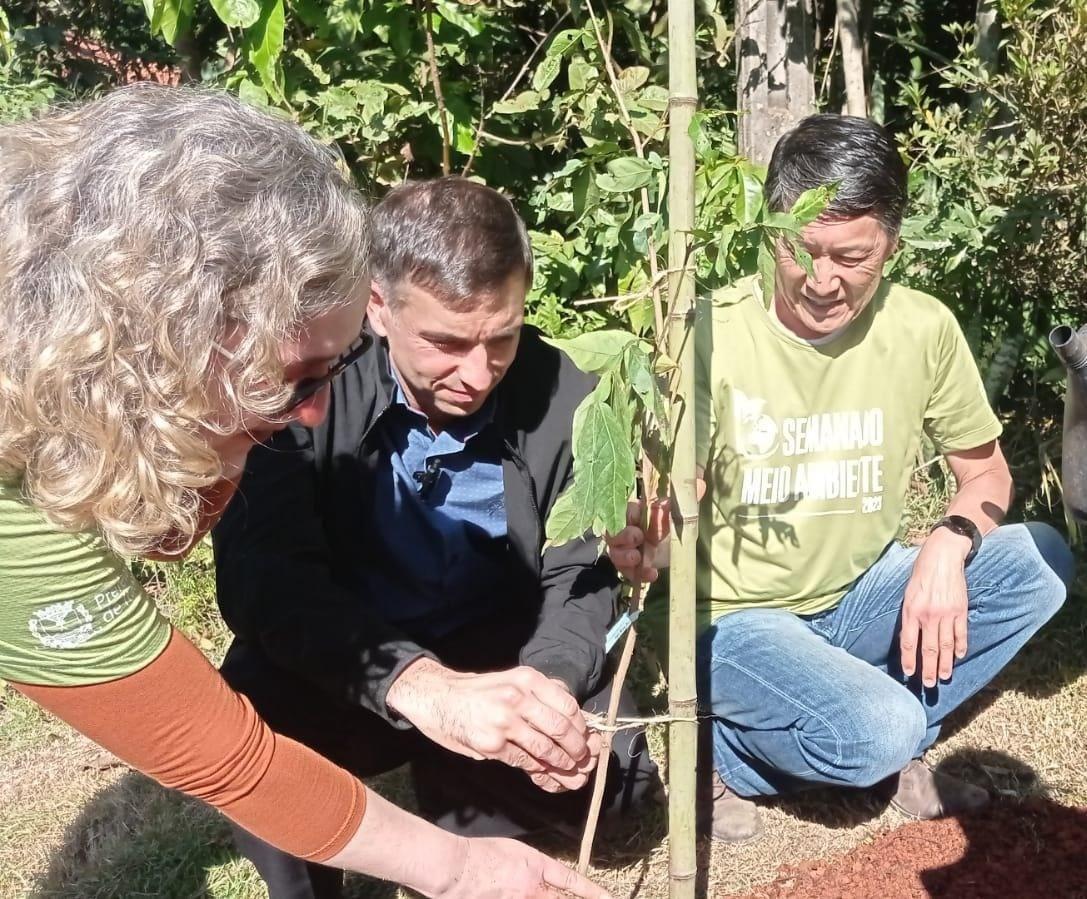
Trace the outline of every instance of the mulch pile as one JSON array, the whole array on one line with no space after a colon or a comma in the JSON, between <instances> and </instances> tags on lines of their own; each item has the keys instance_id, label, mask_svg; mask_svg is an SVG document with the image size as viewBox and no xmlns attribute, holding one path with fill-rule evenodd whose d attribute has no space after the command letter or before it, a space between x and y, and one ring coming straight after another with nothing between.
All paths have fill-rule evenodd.
<instances>
[{"instance_id":1,"label":"mulch pile","mask_svg":"<svg viewBox=\"0 0 1087 899\"><path fill-rule=\"evenodd\" d=\"M1044 800L997 804L980 815L929 822L914 822L882 835L836 859L825 859L783 869L778 879L744 899L920 899L924 897L949 897L966 899L1087 899L1087 809L1066 807Z\"/></svg>"}]
</instances>

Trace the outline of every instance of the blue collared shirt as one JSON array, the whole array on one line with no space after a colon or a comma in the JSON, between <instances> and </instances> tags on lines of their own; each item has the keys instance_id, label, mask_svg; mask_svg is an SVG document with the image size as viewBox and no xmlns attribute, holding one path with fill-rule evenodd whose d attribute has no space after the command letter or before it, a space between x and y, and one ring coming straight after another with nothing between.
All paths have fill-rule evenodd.
<instances>
[{"instance_id":1,"label":"blue collared shirt","mask_svg":"<svg viewBox=\"0 0 1087 899\"><path fill-rule=\"evenodd\" d=\"M410 407L398 384L395 400L379 421L377 437L384 457L375 491L368 530L391 563L367 574L374 609L389 621L409 628L413 635L439 637L478 617L500 602L510 556L499 440L492 427L495 398L493 394L478 411L463 419L455 419L437 435L430 429L426 416Z\"/></svg>"}]
</instances>

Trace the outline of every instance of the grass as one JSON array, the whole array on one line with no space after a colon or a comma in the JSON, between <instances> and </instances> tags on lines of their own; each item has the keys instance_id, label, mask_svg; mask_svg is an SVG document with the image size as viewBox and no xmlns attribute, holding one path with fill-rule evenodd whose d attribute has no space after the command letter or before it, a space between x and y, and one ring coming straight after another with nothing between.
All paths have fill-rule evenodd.
<instances>
[{"instance_id":1,"label":"grass","mask_svg":"<svg viewBox=\"0 0 1087 899\"><path fill-rule=\"evenodd\" d=\"M268 895L251 865L234 854L226 825L215 812L136 775L5 686L0 698L0 899L130 899L134 897L254 899ZM1039 795L1068 806L1087 806L1087 746L1078 734L1087 715L1087 606L1077 594L996 682L955 715L929 759L1010 799ZM816 791L765 805L766 837L748 846L702 846L701 896L740 894L770 880L780 865L843 853L880 832L904 823L902 818L866 792ZM649 899L667 896L667 848L663 810L651 810L602 846L592 874L618 897ZM203 547L183 566L143 566L141 573L165 611L214 660L220 660L229 639L213 601L214 573L209 551ZM908 509L914 533L921 533L947 502L941 477L921 472ZM665 700L649 654L642 653L635 670L635 687L648 708L660 710ZM347 894L355 899L395 899L408 893L361 877L350 878ZM405 774L393 772L371 783L379 792L410 808L412 802ZM657 726L650 734L651 752L663 762L664 730ZM550 845L543 847L572 862L577 847Z\"/></svg>"}]
</instances>

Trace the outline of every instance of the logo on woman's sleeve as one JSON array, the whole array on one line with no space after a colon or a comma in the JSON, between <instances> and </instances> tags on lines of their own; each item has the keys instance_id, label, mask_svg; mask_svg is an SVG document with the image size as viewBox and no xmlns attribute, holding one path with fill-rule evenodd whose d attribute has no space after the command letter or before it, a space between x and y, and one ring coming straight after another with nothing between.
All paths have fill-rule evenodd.
<instances>
[{"instance_id":1,"label":"logo on woman's sleeve","mask_svg":"<svg viewBox=\"0 0 1087 899\"><path fill-rule=\"evenodd\" d=\"M83 603L69 600L55 603L39 609L29 619L29 631L44 647L52 649L71 649L82 645L92 638L95 632L92 616Z\"/></svg>"}]
</instances>

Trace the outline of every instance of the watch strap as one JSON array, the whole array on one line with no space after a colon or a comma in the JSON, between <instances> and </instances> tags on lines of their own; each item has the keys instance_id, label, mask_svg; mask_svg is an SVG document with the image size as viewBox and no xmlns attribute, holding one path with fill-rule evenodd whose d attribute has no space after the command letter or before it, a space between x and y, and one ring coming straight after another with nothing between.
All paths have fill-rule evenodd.
<instances>
[{"instance_id":1,"label":"watch strap","mask_svg":"<svg viewBox=\"0 0 1087 899\"><path fill-rule=\"evenodd\" d=\"M972 520L962 515L952 514L944 517L937 521L930 529L929 534L940 528L944 527L959 535L967 537L971 540L971 547L963 562L965 568L974 558L982 545L982 536L978 527Z\"/></svg>"}]
</instances>

